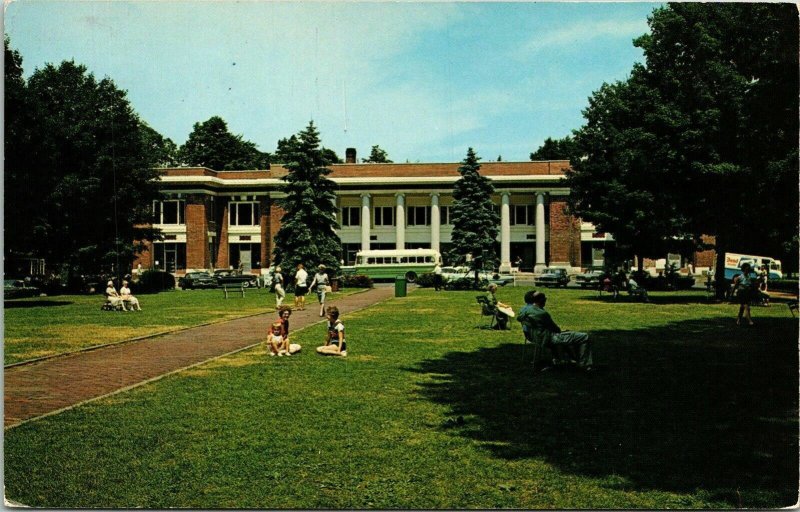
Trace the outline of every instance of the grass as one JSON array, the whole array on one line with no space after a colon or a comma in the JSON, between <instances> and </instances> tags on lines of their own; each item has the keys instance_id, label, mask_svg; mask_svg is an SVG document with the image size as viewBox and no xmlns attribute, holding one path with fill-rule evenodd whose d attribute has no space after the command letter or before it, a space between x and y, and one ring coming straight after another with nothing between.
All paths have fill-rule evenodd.
<instances>
[{"instance_id":1,"label":"grass","mask_svg":"<svg viewBox=\"0 0 800 512\"><path fill-rule=\"evenodd\" d=\"M73 351L97 345L130 339L136 337L171 331L199 324L230 319L275 310L274 294L265 289L246 290L244 298L233 292L226 301L221 289L213 290L176 290L138 297L143 308L142 312L111 312L99 310L104 300L101 295L69 295L12 300L4 302L4 365ZM329 296L334 297L355 291L349 290ZM294 296L288 295L286 303L290 304ZM316 299L312 295L311 300L316 304Z\"/></svg>"},{"instance_id":2,"label":"grass","mask_svg":"<svg viewBox=\"0 0 800 512\"><path fill-rule=\"evenodd\" d=\"M323 358L312 351L324 334L319 324L293 335L304 351L293 358L268 358L263 347L241 352L141 387L5 431L5 482L8 498L37 507L188 508L770 508L794 505L798 489L798 325L783 305L754 309L755 328L736 328L734 305L706 303L702 293L653 294L653 304L605 301L584 290L551 290L548 308L562 327L591 332L598 373L550 372L531 374L529 362L522 362L519 325L509 332L482 331L474 293L421 290L346 317L349 358ZM524 289L501 289L499 299L519 305Z\"/></svg>"}]
</instances>

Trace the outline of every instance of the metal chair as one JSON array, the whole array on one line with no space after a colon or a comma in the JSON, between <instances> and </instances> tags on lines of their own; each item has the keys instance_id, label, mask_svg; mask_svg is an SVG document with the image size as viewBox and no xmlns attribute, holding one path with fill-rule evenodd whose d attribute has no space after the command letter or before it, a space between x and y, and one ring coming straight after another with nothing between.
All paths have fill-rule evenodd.
<instances>
[{"instance_id":1,"label":"metal chair","mask_svg":"<svg viewBox=\"0 0 800 512\"><path fill-rule=\"evenodd\" d=\"M481 317L486 316L490 316L491 319L488 328L491 329L494 325L496 319L495 314L495 309L489 302L486 296L480 295L475 298L481 307ZM483 328L482 322L479 322L477 328Z\"/></svg>"}]
</instances>

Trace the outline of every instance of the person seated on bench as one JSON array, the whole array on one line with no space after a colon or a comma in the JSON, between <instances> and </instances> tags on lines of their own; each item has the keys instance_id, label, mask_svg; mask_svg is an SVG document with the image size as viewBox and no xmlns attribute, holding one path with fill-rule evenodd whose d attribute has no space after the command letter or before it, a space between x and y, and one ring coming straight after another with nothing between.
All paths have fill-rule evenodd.
<instances>
[{"instance_id":1,"label":"person seated on bench","mask_svg":"<svg viewBox=\"0 0 800 512\"><path fill-rule=\"evenodd\" d=\"M116 290L114 286L113 281L109 280L107 284L107 288L105 292L106 297L111 306L115 308L120 308L125 311L128 311L125 307L123 298L119 294Z\"/></svg>"},{"instance_id":2,"label":"person seated on bench","mask_svg":"<svg viewBox=\"0 0 800 512\"><path fill-rule=\"evenodd\" d=\"M531 298L533 304L531 308L527 308L518 315L518 320L528 327L532 340L536 342L540 341L545 346L555 353L561 355L562 360L565 356L576 362L577 366L585 371L591 371L593 362L592 346L587 333L572 331L563 331L553 320L549 313L545 311L546 295L541 292L535 292Z\"/></svg>"},{"instance_id":3,"label":"person seated on bench","mask_svg":"<svg viewBox=\"0 0 800 512\"><path fill-rule=\"evenodd\" d=\"M131 311L135 309L136 310L141 311L141 307L139 302L137 298L131 295L131 291L128 286L128 281L123 281L122 286L120 290L120 296L124 302L129 303L131 307Z\"/></svg>"},{"instance_id":4,"label":"person seated on bench","mask_svg":"<svg viewBox=\"0 0 800 512\"><path fill-rule=\"evenodd\" d=\"M497 288L497 284L489 284L486 296L489 306L494 310L495 318L497 323L493 329L504 330L509 330L508 323L509 316L498 309L501 308L511 308L507 305L498 301L495 295Z\"/></svg>"},{"instance_id":5,"label":"person seated on bench","mask_svg":"<svg viewBox=\"0 0 800 512\"><path fill-rule=\"evenodd\" d=\"M639 285L633 278L633 275L627 280L628 294L635 297L642 297L645 302L649 302L649 299L647 290Z\"/></svg>"}]
</instances>

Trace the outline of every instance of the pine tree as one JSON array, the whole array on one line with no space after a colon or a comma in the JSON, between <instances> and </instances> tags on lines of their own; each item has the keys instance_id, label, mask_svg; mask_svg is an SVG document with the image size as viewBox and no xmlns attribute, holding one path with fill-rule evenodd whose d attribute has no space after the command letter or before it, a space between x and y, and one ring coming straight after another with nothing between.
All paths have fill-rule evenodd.
<instances>
[{"instance_id":1,"label":"pine tree","mask_svg":"<svg viewBox=\"0 0 800 512\"><path fill-rule=\"evenodd\" d=\"M455 183L453 195L454 201L451 212L453 222L452 239L453 249L449 252L450 258L460 263L465 261L468 254L472 256L471 267L475 272L476 282L478 278L478 271L487 268L494 268L497 258L495 251L495 242L498 235L499 216L495 210L491 198L494 188L490 180L480 174L479 160L472 148L469 148L466 156L458 170L462 177Z\"/></svg>"},{"instance_id":2,"label":"pine tree","mask_svg":"<svg viewBox=\"0 0 800 512\"><path fill-rule=\"evenodd\" d=\"M280 187L287 197L277 200L278 205L285 210L280 229L274 238L275 248L273 252L275 263L280 264L285 268L292 269L302 262L309 269L323 263L332 275L337 274L342 249L340 240L334 230L339 227L336 221L335 192L336 185L326 177L331 171L325 167L328 161L320 146L319 132L311 121L307 128L297 135L297 143L287 147L289 154L285 165L289 172L281 179L286 183Z\"/></svg>"}]
</instances>

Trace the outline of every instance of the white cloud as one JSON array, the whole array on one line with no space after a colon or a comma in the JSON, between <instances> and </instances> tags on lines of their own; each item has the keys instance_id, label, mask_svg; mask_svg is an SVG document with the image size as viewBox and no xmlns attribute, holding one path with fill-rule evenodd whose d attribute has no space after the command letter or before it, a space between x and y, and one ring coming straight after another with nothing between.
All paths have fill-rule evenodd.
<instances>
[{"instance_id":1,"label":"white cloud","mask_svg":"<svg viewBox=\"0 0 800 512\"><path fill-rule=\"evenodd\" d=\"M648 28L646 20L630 20L624 21L605 20L593 22L583 21L550 31L537 32L525 43L521 45L516 54L520 60L526 60L532 56L545 50L555 48L562 49L566 47L585 45L593 42L598 39L611 37L616 38L624 37L631 39L647 32Z\"/></svg>"}]
</instances>

